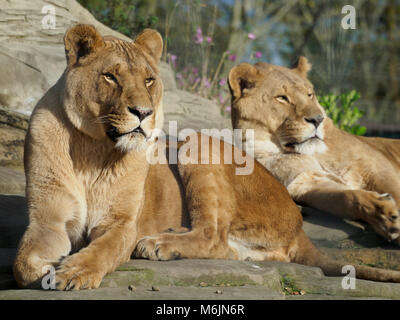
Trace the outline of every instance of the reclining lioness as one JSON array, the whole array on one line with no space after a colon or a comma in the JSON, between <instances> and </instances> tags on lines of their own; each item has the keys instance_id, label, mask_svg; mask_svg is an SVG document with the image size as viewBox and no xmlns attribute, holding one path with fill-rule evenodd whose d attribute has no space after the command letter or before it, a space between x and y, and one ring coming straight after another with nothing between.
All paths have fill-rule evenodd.
<instances>
[{"instance_id":1,"label":"reclining lioness","mask_svg":"<svg viewBox=\"0 0 400 320\"><path fill-rule=\"evenodd\" d=\"M335 127L318 102L311 83L307 79L307 74L311 67L306 58L301 57L296 67L292 69L264 63L249 64L243 63L233 68L228 76L232 95L232 123L234 128L247 129L254 129L255 141L247 141L243 131L243 142L247 150L252 149L256 158L282 183L286 186L293 199L302 204L317 208L347 219L361 219L370 224L377 233L389 240L400 244L400 221L399 216L400 194L400 140L360 137L345 132Z\"/></svg>"},{"instance_id":2,"label":"reclining lioness","mask_svg":"<svg viewBox=\"0 0 400 320\"><path fill-rule=\"evenodd\" d=\"M153 142L153 131L162 126L162 100L163 86L158 73L158 66L162 50L162 37L154 30L145 30L132 43L109 37L101 37L94 27L87 25L78 25L68 30L64 39L67 58L67 68L55 86L50 89L34 108L26 140L25 163L30 224L21 241L14 267L15 278L21 287L34 286L39 283L46 265L56 265L56 288L62 290L97 288L105 275L129 259L135 248L135 256L158 260L181 258L243 259L292 261L320 267L328 274L341 274L341 264L330 261L319 253L302 230L302 217L285 188L259 164L255 163L253 175L235 175L237 164L178 164L175 168L166 164L149 165L145 153ZM357 266L357 277L383 281L400 281L400 272ZM231 146L233 152L241 152Z\"/></svg>"}]
</instances>

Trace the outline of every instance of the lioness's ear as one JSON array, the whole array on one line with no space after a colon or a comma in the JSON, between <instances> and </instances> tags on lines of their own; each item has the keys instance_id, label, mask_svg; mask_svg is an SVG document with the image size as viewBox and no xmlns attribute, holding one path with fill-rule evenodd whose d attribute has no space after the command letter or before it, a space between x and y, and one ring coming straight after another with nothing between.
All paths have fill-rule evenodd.
<instances>
[{"instance_id":1,"label":"lioness's ear","mask_svg":"<svg viewBox=\"0 0 400 320\"><path fill-rule=\"evenodd\" d=\"M236 99L242 96L244 90L246 89L253 88L257 79L259 75L259 72L256 67L248 63L241 63L230 70L228 77L228 82L232 97Z\"/></svg>"},{"instance_id":2,"label":"lioness's ear","mask_svg":"<svg viewBox=\"0 0 400 320\"><path fill-rule=\"evenodd\" d=\"M101 36L94 27L95 26L84 24L79 24L68 29L64 37L65 53L66 51L67 63L69 65L73 65L77 63L79 59L92 53L101 48L105 44Z\"/></svg>"},{"instance_id":3,"label":"lioness's ear","mask_svg":"<svg viewBox=\"0 0 400 320\"><path fill-rule=\"evenodd\" d=\"M163 46L163 41L162 37L158 31L151 29L145 29L137 36L135 40L135 44L139 45L143 51L152 57L158 64L159 62L162 54Z\"/></svg>"},{"instance_id":4,"label":"lioness's ear","mask_svg":"<svg viewBox=\"0 0 400 320\"><path fill-rule=\"evenodd\" d=\"M297 66L293 69L295 71L299 73L302 77L306 78L309 71L311 70L312 66L308 61L306 57L302 56L300 56L298 60Z\"/></svg>"}]
</instances>

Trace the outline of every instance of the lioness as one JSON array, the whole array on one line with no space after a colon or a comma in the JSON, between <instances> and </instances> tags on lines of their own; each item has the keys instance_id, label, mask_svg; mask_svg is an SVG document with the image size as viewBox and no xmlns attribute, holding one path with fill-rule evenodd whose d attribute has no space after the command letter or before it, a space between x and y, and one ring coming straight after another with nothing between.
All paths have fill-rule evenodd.
<instances>
[{"instance_id":1,"label":"lioness","mask_svg":"<svg viewBox=\"0 0 400 320\"><path fill-rule=\"evenodd\" d=\"M257 162L252 175L235 175L236 164L178 164L175 169L167 164L149 165L145 152L154 142L152 135L155 129L162 126L162 100L163 86L157 71L163 45L160 33L149 29L142 32L133 43L102 36L91 25L77 25L68 30L64 38L68 66L55 86L50 89L35 107L26 140L25 163L30 224L21 241L14 267L15 278L21 287L38 285L47 264L56 266L56 288L62 290L97 288L106 274L112 272L119 265L129 260L134 249L134 256L157 260L167 260L177 258L212 258L292 261L321 267L327 274L341 274L341 264L330 261L320 254L303 232L301 215L285 188ZM384 281L400 281L399 272L357 266L357 277ZM239 151L231 146L232 153Z\"/></svg>"},{"instance_id":2,"label":"lioness","mask_svg":"<svg viewBox=\"0 0 400 320\"><path fill-rule=\"evenodd\" d=\"M370 224L377 232L388 240L400 244L400 221L399 216L400 194L400 140L360 137L345 132L335 127L320 105L314 93L313 86L307 79L307 74L311 67L306 58L301 56L296 67L291 69L264 63L249 64L245 63L239 65L230 70L229 81L232 97L232 123L234 128L254 129L255 141L247 141L243 133L243 141L247 148L254 150L255 158L259 161L282 183L286 186L293 199L299 203L314 207L347 219L361 219Z\"/></svg>"}]
</instances>

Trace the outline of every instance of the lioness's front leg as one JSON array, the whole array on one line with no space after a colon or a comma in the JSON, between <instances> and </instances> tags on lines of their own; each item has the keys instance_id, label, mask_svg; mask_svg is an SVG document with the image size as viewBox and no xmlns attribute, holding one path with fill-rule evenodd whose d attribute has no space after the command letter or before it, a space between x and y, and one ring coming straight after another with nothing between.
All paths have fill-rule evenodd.
<instances>
[{"instance_id":1,"label":"lioness's front leg","mask_svg":"<svg viewBox=\"0 0 400 320\"><path fill-rule=\"evenodd\" d=\"M231 199L232 191L232 186L225 179L222 166L210 165L180 165L179 169L182 179L185 191L185 197L190 215L191 219L191 231L182 233L165 233L153 236L147 236L139 241L135 250L134 256L154 260L169 260L179 258L232 258L232 253L228 246L228 234L230 222L233 215L232 211L234 206ZM224 190L223 194L220 190Z\"/></svg>"},{"instance_id":2,"label":"lioness's front leg","mask_svg":"<svg viewBox=\"0 0 400 320\"><path fill-rule=\"evenodd\" d=\"M104 276L109 273L115 270L116 267L123 263L128 261L135 244L136 234L135 230L136 226L134 219L125 219L116 221L110 225L100 226L96 232L103 233L86 247L74 254L65 258L57 269L56 274L56 288L59 290L74 290L98 288Z\"/></svg>"},{"instance_id":3,"label":"lioness's front leg","mask_svg":"<svg viewBox=\"0 0 400 320\"><path fill-rule=\"evenodd\" d=\"M30 199L30 223L28 228L20 242L18 251L13 268L14 276L17 282L20 287L39 287L42 276L48 271L48 266L57 265L62 257L68 255L71 249L71 243L70 238L67 232L66 223L79 215L81 209L79 201L66 190L59 190L55 192L50 190L43 189L42 192L32 190L28 199ZM49 201L43 198L45 196Z\"/></svg>"},{"instance_id":4,"label":"lioness's front leg","mask_svg":"<svg viewBox=\"0 0 400 320\"><path fill-rule=\"evenodd\" d=\"M380 193L382 189L378 188L374 191L362 190L353 190L333 177L319 173L311 172L306 172L301 174L288 186L288 190L295 201L333 214L343 218L353 220L358 219L363 220L371 225L376 232L389 240L394 240L399 237L400 227L400 222L397 203L390 193ZM386 183L388 186L397 184Z\"/></svg>"},{"instance_id":5,"label":"lioness's front leg","mask_svg":"<svg viewBox=\"0 0 400 320\"><path fill-rule=\"evenodd\" d=\"M136 225L137 215L141 207L142 192L135 192L135 190L129 190L128 192L119 194L114 203L107 216L103 217L101 223L94 228L89 235L90 239L90 244L76 253L63 259L56 271L56 288L59 290L70 290L91 289L99 287L102 280L105 275L112 272L121 264L129 261L132 252L136 243Z\"/></svg>"}]
</instances>

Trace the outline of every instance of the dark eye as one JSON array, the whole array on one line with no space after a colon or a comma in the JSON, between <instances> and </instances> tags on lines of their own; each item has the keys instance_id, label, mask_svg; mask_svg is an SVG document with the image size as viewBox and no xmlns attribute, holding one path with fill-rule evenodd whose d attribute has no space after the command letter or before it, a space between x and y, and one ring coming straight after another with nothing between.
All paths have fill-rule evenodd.
<instances>
[{"instance_id":1,"label":"dark eye","mask_svg":"<svg viewBox=\"0 0 400 320\"><path fill-rule=\"evenodd\" d=\"M288 103L289 103L289 100L287 96L285 95L280 95L276 97L277 100L281 102Z\"/></svg>"},{"instance_id":2,"label":"dark eye","mask_svg":"<svg viewBox=\"0 0 400 320\"><path fill-rule=\"evenodd\" d=\"M145 82L146 86L148 87L152 86L155 80L155 78L151 77L150 77L146 79Z\"/></svg>"},{"instance_id":3,"label":"dark eye","mask_svg":"<svg viewBox=\"0 0 400 320\"><path fill-rule=\"evenodd\" d=\"M308 93L308 97L311 98L313 98L314 94L315 93L310 92L312 93Z\"/></svg>"},{"instance_id":4,"label":"dark eye","mask_svg":"<svg viewBox=\"0 0 400 320\"><path fill-rule=\"evenodd\" d=\"M103 75L107 81L112 82L118 83L116 78L112 73L106 72L108 73L104 73Z\"/></svg>"}]
</instances>

